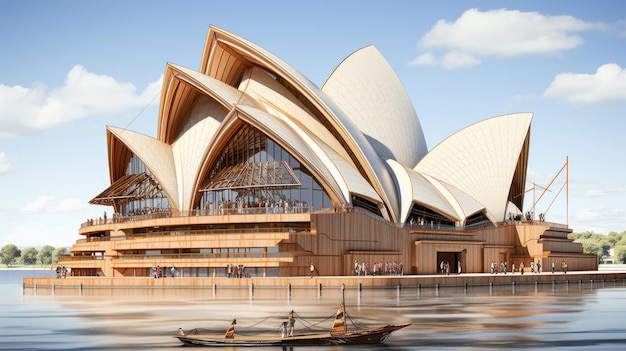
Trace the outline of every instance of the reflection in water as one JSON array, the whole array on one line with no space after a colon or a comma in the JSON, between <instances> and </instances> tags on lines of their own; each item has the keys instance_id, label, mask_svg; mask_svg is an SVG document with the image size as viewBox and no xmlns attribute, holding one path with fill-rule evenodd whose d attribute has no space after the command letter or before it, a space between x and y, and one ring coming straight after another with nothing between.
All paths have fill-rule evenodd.
<instances>
[{"instance_id":1,"label":"reflection in water","mask_svg":"<svg viewBox=\"0 0 626 351\"><path fill-rule=\"evenodd\" d=\"M293 289L289 295L287 289L258 288L253 291L246 289L114 289L37 289L23 289L18 285L1 285L10 288L3 293L0 348L16 350L48 349L180 350L180 342L170 336L180 327L187 329L198 327L224 332L233 318L237 318L237 331L278 332L278 327L292 309L305 318L295 326L302 331L313 326L331 328L333 315L342 296L342 289ZM411 322L411 326L394 334L384 346L362 347L307 347L298 349L313 350L371 350L383 348L391 350L502 349L532 349L539 348L562 349L626 349L626 286L621 282L611 283L592 286L588 284L510 286L428 289L368 289L361 291L348 289L344 292L349 315L364 325ZM263 348L267 350L278 350L282 348Z\"/></svg>"}]
</instances>

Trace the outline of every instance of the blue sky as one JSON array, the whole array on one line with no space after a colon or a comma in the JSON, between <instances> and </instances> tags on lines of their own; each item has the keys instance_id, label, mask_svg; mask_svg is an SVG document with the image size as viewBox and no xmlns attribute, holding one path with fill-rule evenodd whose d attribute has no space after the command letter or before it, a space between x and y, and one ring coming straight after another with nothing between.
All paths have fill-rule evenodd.
<instances>
[{"instance_id":1,"label":"blue sky","mask_svg":"<svg viewBox=\"0 0 626 351\"><path fill-rule=\"evenodd\" d=\"M536 213L546 212L546 220L568 224L575 232L590 231L601 233L626 231L626 135L626 1L319 1L304 3L293 1L47 1L0 1L0 247L10 243L23 247L47 245L69 246L79 239L78 228L87 218L100 217L108 208L87 203L109 185L105 133L105 125L124 127L155 137L161 78L167 61L198 70L209 24L213 24L260 45L297 69L319 86L342 60L360 47L374 45L393 67L414 103L430 149L458 130L492 116L518 112L534 112L525 206L530 206L553 179L553 185L537 205ZM565 197L565 174L556 175L569 157L569 197Z\"/></svg>"}]
</instances>

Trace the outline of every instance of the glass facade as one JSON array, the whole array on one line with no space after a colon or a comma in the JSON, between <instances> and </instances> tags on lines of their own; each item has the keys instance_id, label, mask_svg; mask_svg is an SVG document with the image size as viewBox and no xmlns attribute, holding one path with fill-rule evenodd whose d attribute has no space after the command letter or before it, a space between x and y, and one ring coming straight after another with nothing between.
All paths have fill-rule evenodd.
<instances>
[{"instance_id":1,"label":"glass facade","mask_svg":"<svg viewBox=\"0 0 626 351\"><path fill-rule=\"evenodd\" d=\"M151 181L146 183L134 184L132 188L126 189L127 193L134 193L135 195L128 201L122 203L118 203L119 208L118 211L120 215L128 216L150 214L171 211L169 202L152 176L150 171L145 165L137 156L133 154L127 166L126 175L140 174L145 173ZM139 187L142 189L137 189Z\"/></svg>"},{"instance_id":2,"label":"glass facade","mask_svg":"<svg viewBox=\"0 0 626 351\"><path fill-rule=\"evenodd\" d=\"M320 208L332 208L332 202L320 185L313 177L310 171L285 150L259 130L249 125L245 125L237 131L223 151L221 156L207 179L205 190L201 199L200 208L207 209L226 209L233 208L240 209L261 207L275 211L298 211L313 207ZM224 174L230 172L235 169L243 170L237 174L242 178L238 182L234 182L230 187L211 187L218 179L222 179ZM248 171L245 175L243 169Z\"/></svg>"}]
</instances>

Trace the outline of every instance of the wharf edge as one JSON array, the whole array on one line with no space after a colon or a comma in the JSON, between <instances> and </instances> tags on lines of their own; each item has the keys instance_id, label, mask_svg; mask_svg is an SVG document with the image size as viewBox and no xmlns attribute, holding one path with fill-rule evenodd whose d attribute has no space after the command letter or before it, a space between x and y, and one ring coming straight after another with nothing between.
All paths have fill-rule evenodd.
<instances>
[{"instance_id":1,"label":"wharf edge","mask_svg":"<svg viewBox=\"0 0 626 351\"><path fill-rule=\"evenodd\" d=\"M508 285L553 284L599 282L611 282L626 284L626 271L578 271L576 272L555 272L502 274L476 273L453 275L416 275L394 276L332 276L261 277L239 278L213 277L173 277L163 278L141 277L109 277L23 278L23 288L70 288L74 287L83 289L108 288L229 288L349 288L365 289L378 288L428 288Z\"/></svg>"}]
</instances>

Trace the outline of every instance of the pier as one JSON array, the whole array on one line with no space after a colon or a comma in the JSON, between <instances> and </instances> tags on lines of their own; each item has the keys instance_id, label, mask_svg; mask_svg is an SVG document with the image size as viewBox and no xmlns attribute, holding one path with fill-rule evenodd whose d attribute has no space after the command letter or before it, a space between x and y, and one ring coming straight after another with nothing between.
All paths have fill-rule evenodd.
<instances>
[{"instance_id":1,"label":"pier","mask_svg":"<svg viewBox=\"0 0 626 351\"><path fill-rule=\"evenodd\" d=\"M602 284L611 283L621 286L626 285L626 271L578 271L565 273L560 272L490 274L486 273L447 275L363 276L316 276L231 278L223 277L170 277L164 278L142 277L105 277L23 278L23 288L41 289L74 288L78 289L121 288L154 289L177 288L211 289L226 288L258 289L269 288L284 288L289 290L299 288L332 289L342 288L347 289L403 288L434 289L449 287L499 286L531 285L536 284Z\"/></svg>"}]
</instances>

